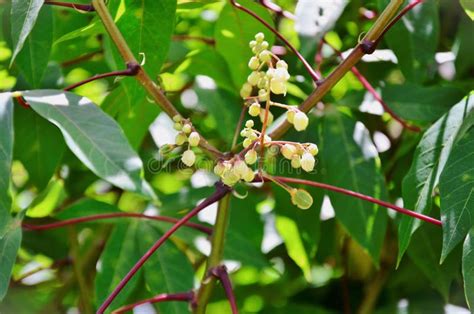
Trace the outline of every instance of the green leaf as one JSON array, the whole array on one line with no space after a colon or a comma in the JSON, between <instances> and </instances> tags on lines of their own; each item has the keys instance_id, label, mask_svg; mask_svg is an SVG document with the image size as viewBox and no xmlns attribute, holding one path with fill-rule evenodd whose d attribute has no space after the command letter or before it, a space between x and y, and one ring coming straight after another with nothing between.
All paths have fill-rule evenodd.
<instances>
[{"instance_id":1,"label":"green leaf","mask_svg":"<svg viewBox=\"0 0 474 314\"><path fill-rule=\"evenodd\" d=\"M322 127L321 160L324 166L324 178L327 183L343 188L351 190L383 200L386 196L384 180L377 165L378 161L377 152L369 136L368 132L363 125L344 114L337 112L329 112L324 119ZM328 193L337 218L355 240L365 248L375 263L378 263L385 233L387 218L387 213L386 209L365 201L333 192Z\"/></svg>"},{"instance_id":2,"label":"green leaf","mask_svg":"<svg viewBox=\"0 0 474 314\"><path fill-rule=\"evenodd\" d=\"M443 224L443 244L442 259L443 261L446 257L457 244L462 241L474 224L474 169L473 165L474 155L474 110L468 115L456 137L448 159L439 180L439 185L441 205L441 217Z\"/></svg>"},{"instance_id":3,"label":"green leaf","mask_svg":"<svg viewBox=\"0 0 474 314\"><path fill-rule=\"evenodd\" d=\"M431 210L433 201L432 197L434 189L438 185L439 177L445 165L453 144L454 139L467 114L474 108L474 97L468 97L457 104L431 127L426 131L416 149L412 164L406 176L403 181L402 190L404 206L417 212L424 214L428 214ZM411 237L421 223L420 221L407 216L403 216L400 221L398 232L399 234L399 244L398 263L399 263L410 242Z\"/></svg>"},{"instance_id":4,"label":"green leaf","mask_svg":"<svg viewBox=\"0 0 474 314\"><path fill-rule=\"evenodd\" d=\"M198 103L207 109L207 110L214 119L217 127L217 131L220 135L227 143L231 144L234 133L233 127L237 125L242 108L241 102L239 98L225 90L207 88L198 85L195 89L198 99ZM221 127L225 125L230 127Z\"/></svg>"},{"instance_id":5,"label":"green leaf","mask_svg":"<svg viewBox=\"0 0 474 314\"><path fill-rule=\"evenodd\" d=\"M474 229L471 229L464 243L463 249L462 264L462 270L464 281L464 288L466 300L472 312L474 309Z\"/></svg>"},{"instance_id":6,"label":"green leaf","mask_svg":"<svg viewBox=\"0 0 474 314\"><path fill-rule=\"evenodd\" d=\"M68 146L71 150L90 170L103 179L123 189L139 193L154 198L154 194L148 184L142 177L143 167L142 162L136 152L131 148L122 131L115 121L104 113L88 99L71 93L52 90L24 91L25 99L37 113L58 127L62 132Z\"/></svg>"},{"instance_id":7,"label":"green leaf","mask_svg":"<svg viewBox=\"0 0 474 314\"><path fill-rule=\"evenodd\" d=\"M239 89L234 85L226 62L222 56L217 53L215 49L207 48L203 48L205 49L193 51L186 56L186 60L177 68L176 73L183 73L195 75L204 75L212 78L218 86L231 93L235 94Z\"/></svg>"},{"instance_id":8,"label":"green leaf","mask_svg":"<svg viewBox=\"0 0 474 314\"><path fill-rule=\"evenodd\" d=\"M62 202L66 200L67 195L64 188L64 181L61 179L53 179L48 185L45 190L40 193L29 207L27 212L27 216L36 218L49 216Z\"/></svg>"},{"instance_id":9,"label":"green leaf","mask_svg":"<svg viewBox=\"0 0 474 314\"><path fill-rule=\"evenodd\" d=\"M145 61L144 68L152 77L156 77L159 73L167 55L175 25L175 15L177 0L142 0L138 1L134 0L126 0L122 2L125 12L122 12L116 23L133 53L137 59ZM123 64L122 58L117 57L115 61L119 64ZM139 56L143 53L143 57ZM117 3L112 5L119 5Z\"/></svg>"},{"instance_id":10,"label":"green leaf","mask_svg":"<svg viewBox=\"0 0 474 314\"><path fill-rule=\"evenodd\" d=\"M448 300L450 287L454 279L456 279L459 274L459 256L454 254L447 259L441 266L439 260L441 253L442 230L436 226L426 224L417 232L413 235L413 240L407 251L407 253L411 260L416 264L419 269L437 290L439 291L446 301Z\"/></svg>"},{"instance_id":11,"label":"green leaf","mask_svg":"<svg viewBox=\"0 0 474 314\"><path fill-rule=\"evenodd\" d=\"M274 35L263 25L253 17L246 13L239 10L227 2L220 14L215 27L216 50L224 57L229 67L234 84L240 88L247 78L251 71L247 66L249 61L253 54L249 46L249 42L254 39L256 33L261 32L265 34L265 38L271 47L274 41ZM273 24L272 18L266 9L252 1L248 0L239 0L241 5L254 12L272 26Z\"/></svg>"},{"instance_id":12,"label":"green leaf","mask_svg":"<svg viewBox=\"0 0 474 314\"><path fill-rule=\"evenodd\" d=\"M138 221L133 221L128 224L117 224L113 232L108 240L105 248L99 261L100 264L95 281L96 303L98 305L102 304L105 300L119 283L124 276L128 273L141 256L136 238L139 226ZM141 275L141 269L140 272L133 277L110 305L110 309L114 309L124 304L124 303L137 286Z\"/></svg>"},{"instance_id":13,"label":"green leaf","mask_svg":"<svg viewBox=\"0 0 474 314\"><path fill-rule=\"evenodd\" d=\"M244 266L252 266L259 269L269 266L269 264L261 250L261 245L263 238L263 231L264 227L261 219L256 209L259 203L263 200L258 194L250 193L245 199L231 198L230 205L230 220L225 240L224 253L225 259L241 261Z\"/></svg>"},{"instance_id":14,"label":"green leaf","mask_svg":"<svg viewBox=\"0 0 474 314\"><path fill-rule=\"evenodd\" d=\"M382 88L382 96L385 102L400 116L405 119L426 122L430 122L439 118L451 108L453 103L459 102L465 95L463 91L457 88L444 86L424 87L409 83L401 85L392 85Z\"/></svg>"},{"instance_id":15,"label":"green leaf","mask_svg":"<svg viewBox=\"0 0 474 314\"><path fill-rule=\"evenodd\" d=\"M3 235L10 218L11 200L9 191L10 187L11 168L13 149L13 138L14 134L13 127L13 101L10 93L0 93L0 239Z\"/></svg>"},{"instance_id":16,"label":"green leaf","mask_svg":"<svg viewBox=\"0 0 474 314\"><path fill-rule=\"evenodd\" d=\"M14 46L13 53L11 60L12 64L14 60L23 47L26 40L33 28L35 24L41 8L43 4L44 0L12 0L11 19L11 30L13 45Z\"/></svg>"},{"instance_id":17,"label":"green leaf","mask_svg":"<svg viewBox=\"0 0 474 314\"><path fill-rule=\"evenodd\" d=\"M24 42L23 49L18 54L16 58L16 65L20 68L21 72L28 83L34 88L39 88L40 86L47 67L50 55L53 38L53 19L52 8L45 6L39 13L37 20L39 27L34 28Z\"/></svg>"},{"instance_id":18,"label":"green leaf","mask_svg":"<svg viewBox=\"0 0 474 314\"><path fill-rule=\"evenodd\" d=\"M433 76L437 70L436 62L434 57L438 47L439 27L439 22L438 1L426 1L410 10L401 20L400 22L396 23L384 37L388 45L393 51L397 57L400 68L406 79L412 82L420 83ZM378 0L380 9L384 9L389 0Z\"/></svg>"},{"instance_id":19,"label":"green leaf","mask_svg":"<svg viewBox=\"0 0 474 314\"><path fill-rule=\"evenodd\" d=\"M66 146L59 130L32 110L26 110L18 106L15 111L15 139L14 154L16 159L20 160L27 171L30 182L34 184L38 190L43 190L58 167Z\"/></svg>"},{"instance_id":20,"label":"green leaf","mask_svg":"<svg viewBox=\"0 0 474 314\"><path fill-rule=\"evenodd\" d=\"M467 15L474 21L474 0L460 0L460 3Z\"/></svg>"},{"instance_id":21,"label":"green leaf","mask_svg":"<svg viewBox=\"0 0 474 314\"><path fill-rule=\"evenodd\" d=\"M57 219L64 220L82 217L100 214L115 213L121 212L116 206L106 203L102 202L92 199L83 199L73 204L65 209L54 216Z\"/></svg>"},{"instance_id":22,"label":"green leaf","mask_svg":"<svg viewBox=\"0 0 474 314\"><path fill-rule=\"evenodd\" d=\"M166 241L153 255L144 266L144 270L145 282L153 295L164 293L178 293L192 290L193 286L194 271L187 257L170 241ZM137 241L139 245L141 255L145 254L148 250L163 234L146 222L141 222L137 235ZM160 312L174 314L185 313L189 313L187 304L183 302L166 302L159 305Z\"/></svg>"},{"instance_id":23,"label":"green leaf","mask_svg":"<svg viewBox=\"0 0 474 314\"><path fill-rule=\"evenodd\" d=\"M5 234L0 235L0 301L4 298L8 289L10 283L10 279L12 271L21 242L22 234L21 226L21 222L15 219L14 218L8 226Z\"/></svg>"}]
</instances>

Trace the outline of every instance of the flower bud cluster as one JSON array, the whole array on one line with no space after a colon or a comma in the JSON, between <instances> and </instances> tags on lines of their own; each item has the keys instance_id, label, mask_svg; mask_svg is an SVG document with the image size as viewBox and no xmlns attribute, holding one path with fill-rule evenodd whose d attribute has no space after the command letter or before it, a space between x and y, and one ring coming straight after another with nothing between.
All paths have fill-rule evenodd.
<instances>
[{"instance_id":1,"label":"flower bud cluster","mask_svg":"<svg viewBox=\"0 0 474 314\"><path fill-rule=\"evenodd\" d=\"M314 170L315 164L315 156L319 153L317 145L310 143L301 144L299 143L286 143L281 147L280 151L284 158L291 160L291 166L294 168L302 168L305 172L310 172Z\"/></svg>"},{"instance_id":2,"label":"flower bud cluster","mask_svg":"<svg viewBox=\"0 0 474 314\"><path fill-rule=\"evenodd\" d=\"M245 148L247 148L255 141L260 137L260 132L254 129L253 130L254 124L255 123L251 120L247 120L245 127L240 133L241 136L245 138L243 142L244 149ZM264 136L264 143L271 142L271 138L267 135Z\"/></svg>"},{"instance_id":3,"label":"flower bud cluster","mask_svg":"<svg viewBox=\"0 0 474 314\"><path fill-rule=\"evenodd\" d=\"M251 182L255 179L255 174L254 170L247 165L248 161L253 161L254 164L257 160L257 156L256 152L250 153L252 150L246 154L244 161L238 155L231 160L219 161L214 168L214 173L220 177L223 183L229 186L232 186L242 180L246 182Z\"/></svg>"},{"instance_id":4,"label":"flower bud cluster","mask_svg":"<svg viewBox=\"0 0 474 314\"><path fill-rule=\"evenodd\" d=\"M199 134L193 130L192 123L184 119L179 115L173 116L174 125L174 129L180 132L175 136L175 142L177 146L182 146L188 143L187 148L184 152L181 159L184 164L189 167L193 166L195 162L196 158L195 154L191 149L191 147L197 147L199 144L201 139Z\"/></svg>"}]
</instances>

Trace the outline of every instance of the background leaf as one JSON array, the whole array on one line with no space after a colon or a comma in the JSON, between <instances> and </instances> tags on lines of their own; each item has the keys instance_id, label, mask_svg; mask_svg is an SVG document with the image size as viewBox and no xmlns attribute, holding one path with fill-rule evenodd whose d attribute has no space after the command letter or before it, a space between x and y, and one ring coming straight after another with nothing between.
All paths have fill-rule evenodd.
<instances>
[{"instance_id":1,"label":"background leaf","mask_svg":"<svg viewBox=\"0 0 474 314\"><path fill-rule=\"evenodd\" d=\"M2 237L10 218L11 199L9 191L10 189L10 185L11 167L13 151L13 102L10 93L1 93L0 96L0 238Z\"/></svg>"},{"instance_id":2,"label":"background leaf","mask_svg":"<svg viewBox=\"0 0 474 314\"><path fill-rule=\"evenodd\" d=\"M145 281L150 290L153 295L164 293L179 293L189 291L193 288L194 271L188 259L171 241L166 241L144 266ZM141 255L145 254L148 249L162 236L161 232L146 222L141 222L137 235L137 241ZM162 313L178 314L179 313L189 313L188 306L185 302L164 302L158 306Z\"/></svg>"},{"instance_id":3,"label":"background leaf","mask_svg":"<svg viewBox=\"0 0 474 314\"><path fill-rule=\"evenodd\" d=\"M412 164L406 176L403 181L403 198L405 207L424 214L428 214L432 207L433 201L432 196L434 188L438 185L440 175L444 168L452 146L455 137L466 116L474 107L474 98L468 97L457 104L431 127L426 131L417 147ZM398 260L399 262L409 244L412 235L416 230L420 226L421 222L410 217L404 216L400 219L399 230L399 249Z\"/></svg>"},{"instance_id":4,"label":"background leaf","mask_svg":"<svg viewBox=\"0 0 474 314\"><path fill-rule=\"evenodd\" d=\"M137 242L135 240L137 235L138 225L138 221L133 221L130 223L122 223L117 225L108 240L99 262L100 264L95 281L96 301L96 305L101 305L117 285L139 259L141 257ZM112 303L109 309L115 309L120 306L124 305L124 303L136 287L140 279L141 271L132 278Z\"/></svg>"},{"instance_id":5,"label":"background leaf","mask_svg":"<svg viewBox=\"0 0 474 314\"><path fill-rule=\"evenodd\" d=\"M464 243L463 249L462 264L462 269L464 281L465 294L467 302L472 312L474 305L474 229L471 229Z\"/></svg>"},{"instance_id":6,"label":"background leaf","mask_svg":"<svg viewBox=\"0 0 474 314\"><path fill-rule=\"evenodd\" d=\"M438 1L426 1L410 10L398 23L396 23L384 37L390 49L392 49L397 57L400 68L406 79L411 82L421 83L433 76L436 70L436 62L434 57L437 49L439 32ZM390 2L387 0L378 0L380 9L383 9Z\"/></svg>"},{"instance_id":7,"label":"background leaf","mask_svg":"<svg viewBox=\"0 0 474 314\"><path fill-rule=\"evenodd\" d=\"M13 267L16 259L17 253L20 247L22 234L21 223L15 219L16 220L12 220L7 229L6 233L0 236L0 302L5 296L7 291L10 284L10 279Z\"/></svg>"},{"instance_id":8,"label":"background leaf","mask_svg":"<svg viewBox=\"0 0 474 314\"><path fill-rule=\"evenodd\" d=\"M232 6L230 3L226 3L217 21L215 29L216 49L225 59L229 68L235 85L239 87L246 81L247 77L251 72L247 65L250 59L253 54L249 48L249 42L254 39L255 34L261 32L265 34L265 40L268 41L270 46L274 43L274 35L263 25L254 18ZM273 22L267 10L255 3L249 0L239 0L239 3L257 14L272 26Z\"/></svg>"},{"instance_id":9,"label":"background leaf","mask_svg":"<svg viewBox=\"0 0 474 314\"><path fill-rule=\"evenodd\" d=\"M15 58L22 48L26 39L32 30L36 22L38 15L43 4L43 0L12 0L11 18L11 29L14 49L13 50L13 54L11 60L12 63Z\"/></svg>"},{"instance_id":10,"label":"background leaf","mask_svg":"<svg viewBox=\"0 0 474 314\"><path fill-rule=\"evenodd\" d=\"M18 54L16 58L16 64L20 69L22 74L27 82L34 88L39 88L46 70L50 56L53 39L53 20L52 7L46 6L40 10L37 20L37 23L42 26L34 28L24 42L23 49Z\"/></svg>"},{"instance_id":11,"label":"background leaf","mask_svg":"<svg viewBox=\"0 0 474 314\"><path fill-rule=\"evenodd\" d=\"M59 130L53 125L31 110L26 110L18 106L15 111L15 139L14 154L16 159L20 160L28 172L30 182L37 187L40 191L45 188L54 173L58 167L66 146Z\"/></svg>"},{"instance_id":12,"label":"background leaf","mask_svg":"<svg viewBox=\"0 0 474 314\"><path fill-rule=\"evenodd\" d=\"M474 155L474 111L472 111L463 123L459 132L457 135L448 159L441 175L439 185L441 204L441 216L443 224L443 244L442 261L446 257L457 244L462 241L474 224L474 169L473 165Z\"/></svg>"},{"instance_id":13,"label":"background leaf","mask_svg":"<svg viewBox=\"0 0 474 314\"><path fill-rule=\"evenodd\" d=\"M153 192L149 186L142 178L143 165L137 154L133 151L117 123L86 98L70 93L51 90L25 92L24 97L34 110L43 117L60 128L68 146L83 163L98 176L111 183L124 189L140 193L149 196L153 196Z\"/></svg>"},{"instance_id":14,"label":"background leaf","mask_svg":"<svg viewBox=\"0 0 474 314\"><path fill-rule=\"evenodd\" d=\"M381 199L387 198L383 178L377 165L377 152L365 128L361 123L354 120L345 114L337 112L328 112L324 118L322 125L322 132L320 148L321 153L320 157L323 164L323 175L327 183ZM336 217L340 221L347 231L361 246L365 248L376 264L378 262L385 233L387 219L386 209L373 204L329 191L329 196L336 213Z\"/></svg>"}]
</instances>

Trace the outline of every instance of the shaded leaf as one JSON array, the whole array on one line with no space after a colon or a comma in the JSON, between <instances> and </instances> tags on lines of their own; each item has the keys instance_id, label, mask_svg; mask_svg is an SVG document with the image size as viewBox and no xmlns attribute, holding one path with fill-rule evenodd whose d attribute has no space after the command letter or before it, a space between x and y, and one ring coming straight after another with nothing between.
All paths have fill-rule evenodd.
<instances>
[{"instance_id":1,"label":"shaded leaf","mask_svg":"<svg viewBox=\"0 0 474 314\"><path fill-rule=\"evenodd\" d=\"M48 65L53 38L53 19L52 8L45 6L39 13L37 20L39 27L34 28L24 42L23 49L18 54L16 58L16 63L25 79L34 88L39 88Z\"/></svg>"},{"instance_id":2,"label":"shaded leaf","mask_svg":"<svg viewBox=\"0 0 474 314\"><path fill-rule=\"evenodd\" d=\"M159 73L167 55L171 40L171 36L174 30L175 22L176 0L142 0L138 1L134 0L124 0L123 7L127 11L121 13L116 23L124 37L128 45L138 60L145 59L144 69L153 77L156 77ZM117 64L123 64L122 58L117 55L116 60ZM118 10L118 6L119 2L115 2L112 11Z\"/></svg>"},{"instance_id":3,"label":"shaded leaf","mask_svg":"<svg viewBox=\"0 0 474 314\"><path fill-rule=\"evenodd\" d=\"M14 150L15 158L21 161L27 171L30 182L34 184L40 191L45 188L54 173L58 167L66 146L59 130L53 125L31 110L25 110L18 106L15 112L15 143Z\"/></svg>"},{"instance_id":4,"label":"shaded leaf","mask_svg":"<svg viewBox=\"0 0 474 314\"><path fill-rule=\"evenodd\" d=\"M82 217L100 214L115 213L121 212L115 205L113 205L92 199L83 199L68 207L54 216L56 219L64 220Z\"/></svg>"},{"instance_id":5,"label":"shaded leaf","mask_svg":"<svg viewBox=\"0 0 474 314\"><path fill-rule=\"evenodd\" d=\"M464 288L466 300L472 312L474 309L474 229L472 229L468 235L465 240L463 248L462 265L462 270L464 281Z\"/></svg>"},{"instance_id":6,"label":"shaded leaf","mask_svg":"<svg viewBox=\"0 0 474 314\"><path fill-rule=\"evenodd\" d=\"M14 49L13 50L13 54L11 60L12 64L16 57L23 47L25 41L29 35L33 28L35 24L41 8L43 4L43 0L12 0L11 17L11 30Z\"/></svg>"},{"instance_id":7,"label":"shaded leaf","mask_svg":"<svg viewBox=\"0 0 474 314\"><path fill-rule=\"evenodd\" d=\"M153 192L146 181L142 177L143 165L138 155L132 150L122 131L114 120L101 111L96 105L86 98L71 93L51 90L25 91L24 96L26 100L36 112L59 128L65 137L66 143L73 153L94 173L105 180L123 189L144 194L145 196L155 197Z\"/></svg>"},{"instance_id":8,"label":"shaded leaf","mask_svg":"<svg viewBox=\"0 0 474 314\"><path fill-rule=\"evenodd\" d=\"M321 160L324 166L324 178L327 183L354 191L383 200L386 196L384 180L377 165L378 155L367 131L362 124L339 112L331 112L325 116L322 127ZM369 253L375 263L378 263L380 252L385 234L387 219L386 209L365 201L333 192L328 193L335 211L337 218L347 230L350 235Z\"/></svg>"},{"instance_id":9,"label":"shaded leaf","mask_svg":"<svg viewBox=\"0 0 474 314\"><path fill-rule=\"evenodd\" d=\"M150 290L153 295L164 293L179 293L192 290L194 273L192 266L186 256L170 241L166 241L153 255L144 266L145 281ZM137 235L137 241L139 244L140 254L143 255L163 234L146 222L141 222ZM178 314L179 313L189 313L188 306L185 302L165 302L158 306L162 313Z\"/></svg>"},{"instance_id":10,"label":"shaded leaf","mask_svg":"<svg viewBox=\"0 0 474 314\"><path fill-rule=\"evenodd\" d=\"M98 305L102 304L122 279L130 270L139 259L141 257L136 239L138 227L138 221L133 221L128 224L117 224L114 230L108 240L105 248L99 261L100 264L95 281L96 303ZM131 294L137 285L139 281L141 270L132 278L111 304L110 309L114 309L124 304L124 303Z\"/></svg>"},{"instance_id":11,"label":"shaded leaf","mask_svg":"<svg viewBox=\"0 0 474 314\"><path fill-rule=\"evenodd\" d=\"M460 0L460 2L463 8L466 13L470 18L470 19L474 21L474 1L470 0Z\"/></svg>"},{"instance_id":12,"label":"shaded leaf","mask_svg":"<svg viewBox=\"0 0 474 314\"><path fill-rule=\"evenodd\" d=\"M400 22L396 23L384 37L388 45L393 51L397 57L400 68L407 80L413 82L420 83L433 76L437 68L435 58L434 58L438 44L439 26L438 6L437 1L426 1L417 6L412 9L402 18ZM378 0L380 9L385 8L389 1L387 0Z\"/></svg>"},{"instance_id":13,"label":"shaded leaf","mask_svg":"<svg viewBox=\"0 0 474 314\"><path fill-rule=\"evenodd\" d=\"M4 298L8 289L10 283L10 279L13 267L16 259L17 253L20 247L22 235L21 222L15 219L10 221L12 222L6 227L7 229L5 234L0 235L0 301Z\"/></svg>"},{"instance_id":14,"label":"shaded leaf","mask_svg":"<svg viewBox=\"0 0 474 314\"><path fill-rule=\"evenodd\" d=\"M454 141L450 154L439 180L439 185L441 204L441 217L443 224L443 244L442 259L443 261L446 257L457 244L462 241L474 224L474 169L473 165L474 155L474 111L471 112L464 122Z\"/></svg>"},{"instance_id":15,"label":"shaded leaf","mask_svg":"<svg viewBox=\"0 0 474 314\"><path fill-rule=\"evenodd\" d=\"M450 109L453 103L459 102L465 95L462 90L452 87L445 87L441 86L431 87L424 87L412 84L404 84L402 85L392 85L384 87L381 95L386 103L400 116L405 119L426 122L434 121L440 117Z\"/></svg>"},{"instance_id":16,"label":"shaded leaf","mask_svg":"<svg viewBox=\"0 0 474 314\"><path fill-rule=\"evenodd\" d=\"M424 214L428 214L431 210L433 201L432 196L434 189L438 184L440 175L444 168L452 147L454 139L467 114L474 108L474 98L468 97L457 104L447 113L426 131L417 147L412 164L406 176L403 181L402 190L404 206L417 212ZM403 216L400 221L398 230L399 236L399 245L398 261L399 263L410 241L412 235L420 225L420 221L407 216Z\"/></svg>"},{"instance_id":17,"label":"shaded leaf","mask_svg":"<svg viewBox=\"0 0 474 314\"><path fill-rule=\"evenodd\" d=\"M248 43L253 39L256 33L261 32L265 34L265 38L271 47L274 41L274 35L267 28L254 18L246 13L239 10L227 2L220 14L215 27L216 50L224 57L229 67L234 84L240 88L247 78L251 71L249 69L247 65L250 59L253 55ZM240 0L239 3L243 6L254 12L271 25L273 25L272 18L266 9L250 0Z\"/></svg>"},{"instance_id":18,"label":"shaded leaf","mask_svg":"<svg viewBox=\"0 0 474 314\"><path fill-rule=\"evenodd\" d=\"M13 126L13 102L10 93L1 93L0 96L0 239L6 230L7 225L10 219L11 200L9 191L10 184L11 168L13 149L13 137L14 133Z\"/></svg>"}]
</instances>

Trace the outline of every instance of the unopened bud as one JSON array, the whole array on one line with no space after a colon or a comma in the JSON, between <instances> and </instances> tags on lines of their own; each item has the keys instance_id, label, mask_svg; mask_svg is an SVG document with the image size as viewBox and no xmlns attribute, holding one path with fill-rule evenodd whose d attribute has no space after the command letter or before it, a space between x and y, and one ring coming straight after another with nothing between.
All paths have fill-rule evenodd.
<instances>
[{"instance_id":1,"label":"unopened bud","mask_svg":"<svg viewBox=\"0 0 474 314\"><path fill-rule=\"evenodd\" d=\"M198 146L200 141L200 137L198 133L196 132L192 132L189 136L188 140L191 147L192 146Z\"/></svg>"},{"instance_id":2,"label":"unopened bud","mask_svg":"<svg viewBox=\"0 0 474 314\"><path fill-rule=\"evenodd\" d=\"M254 126L254 121L252 120L247 120L245 124L245 127L248 128L253 128Z\"/></svg>"},{"instance_id":3,"label":"unopened bud","mask_svg":"<svg viewBox=\"0 0 474 314\"><path fill-rule=\"evenodd\" d=\"M318 146L315 144L312 143L308 145L307 150L311 155L316 156L319 152Z\"/></svg>"},{"instance_id":4,"label":"unopened bud","mask_svg":"<svg viewBox=\"0 0 474 314\"><path fill-rule=\"evenodd\" d=\"M183 125L182 130L184 133L189 134L192 130L192 126L188 123L187 123Z\"/></svg>"},{"instance_id":5,"label":"unopened bud","mask_svg":"<svg viewBox=\"0 0 474 314\"><path fill-rule=\"evenodd\" d=\"M250 165L254 164L257 160L257 153L254 149L250 149L245 155L245 162Z\"/></svg>"},{"instance_id":6,"label":"unopened bud","mask_svg":"<svg viewBox=\"0 0 474 314\"><path fill-rule=\"evenodd\" d=\"M249 114L254 117L259 115L260 114L260 110L261 108L260 104L256 103L253 103L249 108Z\"/></svg>"},{"instance_id":7,"label":"unopened bud","mask_svg":"<svg viewBox=\"0 0 474 314\"><path fill-rule=\"evenodd\" d=\"M191 167L195 162L196 158L195 153L191 150L186 150L183 154L182 159L181 159L183 163L189 167Z\"/></svg>"},{"instance_id":8,"label":"unopened bud","mask_svg":"<svg viewBox=\"0 0 474 314\"><path fill-rule=\"evenodd\" d=\"M295 114L293 123L296 130L298 131L302 131L306 129L308 125L309 120L305 113L301 112L303 111L299 111Z\"/></svg>"},{"instance_id":9,"label":"unopened bud","mask_svg":"<svg viewBox=\"0 0 474 314\"><path fill-rule=\"evenodd\" d=\"M260 66L260 62L258 58L256 57L252 57L249 62L248 65L251 70L257 70L259 67Z\"/></svg>"},{"instance_id":10,"label":"unopened bud","mask_svg":"<svg viewBox=\"0 0 474 314\"><path fill-rule=\"evenodd\" d=\"M303 189L294 189L290 192L291 196L291 202L299 208L304 210L309 208L311 207L313 203L313 199L311 195L305 190Z\"/></svg>"},{"instance_id":11,"label":"unopened bud","mask_svg":"<svg viewBox=\"0 0 474 314\"><path fill-rule=\"evenodd\" d=\"M176 135L175 140L176 145L180 146L184 144L187 140L187 136L182 132L181 132Z\"/></svg>"},{"instance_id":12,"label":"unopened bud","mask_svg":"<svg viewBox=\"0 0 474 314\"><path fill-rule=\"evenodd\" d=\"M255 177L255 173L254 172L251 168L247 168L247 170L245 174L242 178L243 180L247 182L251 182L253 181Z\"/></svg>"},{"instance_id":13,"label":"unopened bud","mask_svg":"<svg viewBox=\"0 0 474 314\"><path fill-rule=\"evenodd\" d=\"M256 34L255 37L256 42L260 42L259 43L263 42L264 38L265 40L265 35L261 32L260 32Z\"/></svg>"},{"instance_id":14,"label":"unopened bud","mask_svg":"<svg viewBox=\"0 0 474 314\"><path fill-rule=\"evenodd\" d=\"M302 155L301 160L301 168L307 172L311 172L314 168L315 164L315 160L312 154L306 152Z\"/></svg>"},{"instance_id":15,"label":"unopened bud","mask_svg":"<svg viewBox=\"0 0 474 314\"><path fill-rule=\"evenodd\" d=\"M281 152L283 156L287 159L291 160L295 154L296 153L296 149L294 145L289 144L285 144L281 149Z\"/></svg>"}]
</instances>

